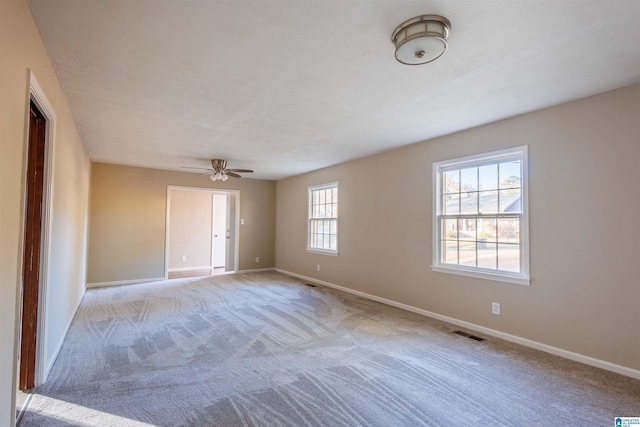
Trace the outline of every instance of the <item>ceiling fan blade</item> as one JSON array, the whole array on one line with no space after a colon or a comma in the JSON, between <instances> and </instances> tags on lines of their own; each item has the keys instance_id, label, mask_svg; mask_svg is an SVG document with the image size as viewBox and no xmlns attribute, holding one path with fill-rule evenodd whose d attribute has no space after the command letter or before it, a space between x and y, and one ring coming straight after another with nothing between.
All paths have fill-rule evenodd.
<instances>
[{"instance_id":1,"label":"ceiling fan blade","mask_svg":"<svg viewBox=\"0 0 640 427\"><path fill-rule=\"evenodd\" d=\"M229 176L237 178L241 178L242 177L238 174L234 172L232 172L228 170L227 169L224 173Z\"/></svg>"},{"instance_id":2,"label":"ceiling fan blade","mask_svg":"<svg viewBox=\"0 0 640 427\"><path fill-rule=\"evenodd\" d=\"M211 168L207 168L191 167L186 167L182 166L181 168L186 169L205 170L212 170Z\"/></svg>"},{"instance_id":3,"label":"ceiling fan blade","mask_svg":"<svg viewBox=\"0 0 640 427\"><path fill-rule=\"evenodd\" d=\"M253 170L245 169L228 169L225 171L229 172L246 173L251 173L255 172Z\"/></svg>"},{"instance_id":4,"label":"ceiling fan blade","mask_svg":"<svg viewBox=\"0 0 640 427\"><path fill-rule=\"evenodd\" d=\"M208 172L206 172L199 175L200 176L207 176L212 174L214 172L212 171Z\"/></svg>"}]
</instances>

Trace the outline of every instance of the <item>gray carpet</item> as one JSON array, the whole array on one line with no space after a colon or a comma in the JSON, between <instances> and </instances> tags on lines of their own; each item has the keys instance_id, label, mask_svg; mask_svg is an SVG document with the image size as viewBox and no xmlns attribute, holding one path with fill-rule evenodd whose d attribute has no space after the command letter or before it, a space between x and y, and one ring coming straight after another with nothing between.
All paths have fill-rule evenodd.
<instances>
[{"instance_id":1,"label":"gray carpet","mask_svg":"<svg viewBox=\"0 0 640 427\"><path fill-rule=\"evenodd\" d=\"M452 333L457 327L330 289L306 286L299 280L273 272L220 276L203 279L184 279L87 291L47 383L37 390L21 426L340 426L613 426L615 416L640 416L640 381L614 374L493 338L478 342Z\"/></svg>"}]
</instances>

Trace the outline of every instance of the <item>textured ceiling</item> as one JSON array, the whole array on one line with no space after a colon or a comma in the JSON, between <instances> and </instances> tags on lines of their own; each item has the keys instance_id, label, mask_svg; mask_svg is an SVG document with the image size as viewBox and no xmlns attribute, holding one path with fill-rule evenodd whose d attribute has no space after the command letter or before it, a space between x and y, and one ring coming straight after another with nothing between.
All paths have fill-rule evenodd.
<instances>
[{"instance_id":1,"label":"textured ceiling","mask_svg":"<svg viewBox=\"0 0 640 427\"><path fill-rule=\"evenodd\" d=\"M181 166L207 167L209 158L229 159L229 167L255 169L254 178L279 179L635 83L640 83L640 2L636 0L490 0L376 1L228 0L179 1L167 0L29 0L31 9L90 156L94 161L182 171ZM423 66L406 66L395 62L390 35L398 23L419 14L441 14L452 22L449 51L437 61Z\"/></svg>"}]
</instances>

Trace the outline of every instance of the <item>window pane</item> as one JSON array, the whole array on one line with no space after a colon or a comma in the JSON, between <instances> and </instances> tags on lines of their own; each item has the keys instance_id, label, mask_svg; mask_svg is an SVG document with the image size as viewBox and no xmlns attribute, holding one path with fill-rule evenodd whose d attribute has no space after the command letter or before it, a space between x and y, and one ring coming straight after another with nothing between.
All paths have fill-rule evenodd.
<instances>
[{"instance_id":1,"label":"window pane","mask_svg":"<svg viewBox=\"0 0 640 427\"><path fill-rule=\"evenodd\" d=\"M499 270L515 272L520 272L520 252L519 245L511 244L498 244L498 268Z\"/></svg>"},{"instance_id":2,"label":"window pane","mask_svg":"<svg viewBox=\"0 0 640 427\"><path fill-rule=\"evenodd\" d=\"M490 190L498 188L498 173L496 164L491 164L493 165L488 165L479 167L479 190Z\"/></svg>"},{"instance_id":3,"label":"window pane","mask_svg":"<svg viewBox=\"0 0 640 427\"><path fill-rule=\"evenodd\" d=\"M461 191L465 191L467 192L472 191L476 191L478 188L478 167L468 168L460 170L461 180Z\"/></svg>"},{"instance_id":4,"label":"window pane","mask_svg":"<svg viewBox=\"0 0 640 427\"><path fill-rule=\"evenodd\" d=\"M441 231L443 239L450 239L457 240L458 236L457 227L457 219L445 219L442 223L445 228Z\"/></svg>"},{"instance_id":5,"label":"window pane","mask_svg":"<svg viewBox=\"0 0 640 427\"><path fill-rule=\"evenodd\" d=\"M498 242L503 243L520 243L519 220L516 218L499 218L497 226L498 226L497 232Z\"/></svg>"},{"instance_id":6,"label":"window pane","mask_svg":"<svg viewBox=\"0 0 640 427\"><path fill-rule=\"evenodd\" d=\"M522 213L521 193L521 189L510 189L508 190L499 190L499 197L500 199L499 204L501 213Z\"/></svg>"},{"instance_id":7,"label":"window pane","mask_svg":"<svg viewBox=\"0 0 640 427\"><path fill-rule=\"evenodd\" d=\"M332 203L338 204L338 193L337 188L333 188L332 191Z\"/></svg>"},{"instance_id":8,"label":"window pane","mask_svg":"<svg viewBox=\"0 0 640 427\"><path fill-rule=\"evenodd\" d=\"M443 262L450 264L458 264L458 245L457 241L443 241L444 251L444 258Z\"/></svg>"},{"instance_id":9,"label":"window pane","mask_svg":"<svg viewBox=\"0 0 640 427\"><path fill-rule=\"evenodd\" d=\"M489 218L487 219L479 219L478 224L477 233L478 241L495 242L497 234L496 233L496 218Z\"/></svg>"},{"instance_id":10,"label":"window pane","mask_svg":"<svg viewBox=\"0 0 640 427\"><path fill-rule=\"evenodd\" d=\"M445 194L452 193L456 193L460 191L459 170L451 170L453 171L448 171L444 173L444 177L443 188Z\"/></svg>"},{"instance_id":11,"label":"window pane","mask_svg":"<svg viewBox=\"0 0 640 427\"><path fill-rule=\"evenodd\" d=\"M499 164L499 172L500 188L519 188L521 180L520 167L520 160L516 161L506 162Z\"/></svg>"},{"instance_id":12,"label":"window pane","mask_svg":"<svg viewBox=\"0 0 640 427\"><path fill-rule=\"evenodd\" d=\"M467 266L476 266L476 242L460 242L459 247L459 264Z\"/></svg>"},{"instance_id":13,"label":"window pane","mask_svg":"<svg viewBox=\"0 0 640 427\"><path fill-rule=\"evenodd\" d=\"M478 241L478 267L482 268L493 269L497 269L497 245L494 243L485 243Z\"/></svg>"},{"instance_id":14,"label":"window pane","mask_svg":"<svg viewBox=\"0 0 640 427\"><path fill-rule=\"evenodd\" d=\"M336 240L336 236L335 235L331 235L333 236L330 236L330 244L329 249L336 250L337 248Z\"/></svg>"},{"instance_id":15,"label":"window pane","mask_svg":"<svg viewBox=\"0 0 640 427\"><path fill-rule=\"evenodd\" d=\"M476 214L478 211L478 192L473 192L469 193L460 193L461 201L461 213L472 214Z\"/></svg>"},{"instance_id":16,"label":"window pane","mask_svg":"<svg viewBox=\"0 0 640 427\"><path fill-rule=\"evenodd\" d=\"M449 194L445 196L445 200L443 204L444 214L458 214L459 212L460 194Z\"/></svg>"},{"instance_id":17,"label":"window pane","mask_svg":"<svg viewBox=\"0 0 640 427\"><path fill-rule=\"evenodd\" d=\"M458 219L458 232L459 240L470 241L476 241L476 229L475 218L471 219Z\"/></svg>"},{"instance_id":18,"label":"window pane","mask_svg":"<svg viewBox=\"0 0 640 427\"><path fill-rule=\"evenodd\" d=\"M498 191L481 191L479 194L479 205L478 209L480 213L485 214L489 214L498 213Z\"/></svg>"},{"instance_id":19,"label":"window pane","mask_svg":"<svg viewBox=\"0 0 640 427\"><path fill-rule=\"evenodd\" d=\"M332 216L333 218L337 218L338 214L338 208L337 204L333 204L332 207Z\"/></svg>"}]
</instances>

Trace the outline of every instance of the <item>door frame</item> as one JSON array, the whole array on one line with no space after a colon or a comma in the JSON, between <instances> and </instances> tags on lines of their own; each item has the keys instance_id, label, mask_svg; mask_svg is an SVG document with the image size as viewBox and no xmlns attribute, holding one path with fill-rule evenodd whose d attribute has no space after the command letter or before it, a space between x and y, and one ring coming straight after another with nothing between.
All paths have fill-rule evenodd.
<instances>
[{"instance_id":1,"label":"door frame","mask_svg":"<svg viewBox=\"0 0 640 427\"><path fill-rule=\"evenodd\" d=\"M33 71L29 69L28 74L29 87L26 95L25 122L21 194L20 231L18 270L18 294L16 299L15 314L13 380L13 397L12 407L15 407L15 393L17 389L19 379L18 354L21 350L22 308L23 284L23 268L24 236L26 229L26 217L27 205L26 188L28 161L30 118L30 102L34 103L40 111L46 120L45 138L45 157L43 177L43 190L42 211L38 308L36 332L36 359L35 366L34 387L43 384L48 376L51 366L45 367L45 352L48 342L48 337L45 318L47 310L49 276L50 276L49 260L51 256L51 232L53 228L53 208L55 137L56 131L57 116L52 106L35 76Z\"/></svg>"},{"instance_id":2,"label":"door frame","mask_svg":"<svg viewBox=\"0 0 640 427\"><path fill-rule=\"evenodd\" d=\"M235 243L234 252L234 263L232 272L237 272L239 264L240 211L240 190L219 189L213 188L179 186L167 185L166 201L165 240L165 252L164 275L165 279L168 279L169 267L170 222L170 191L173 190L200 191L208 192L213 194L220 193L235 194L235 218L231 219L235 224L235 234L234 239Z\"/></svg>"}]
</instances>

